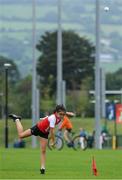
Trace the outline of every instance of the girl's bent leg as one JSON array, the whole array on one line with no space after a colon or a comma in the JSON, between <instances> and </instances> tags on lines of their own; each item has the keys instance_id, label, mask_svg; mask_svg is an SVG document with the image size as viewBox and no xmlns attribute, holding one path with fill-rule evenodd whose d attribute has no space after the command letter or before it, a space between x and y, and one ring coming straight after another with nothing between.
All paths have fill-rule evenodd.
<instances>
[{"instance_id":1,"label":"girl's bent leg","mask_svg":"<svg viewBox=\"0 0 122 180\"><path fill-rule=\"evenodd\" d=\"M28 129L24 131L23 128L23 127L19 119L18 119L15 121L18 134L20 140L23 138L28 137L32 135L31 133L31 129Z\"/></svg>"}]
</instances>

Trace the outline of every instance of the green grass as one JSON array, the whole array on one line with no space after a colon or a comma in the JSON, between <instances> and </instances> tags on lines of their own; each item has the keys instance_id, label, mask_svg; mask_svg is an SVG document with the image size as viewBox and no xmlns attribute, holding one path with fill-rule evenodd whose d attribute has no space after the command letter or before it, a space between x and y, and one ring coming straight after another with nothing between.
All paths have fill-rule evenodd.
<instances>
[{"instance_id":1,"label":"green grass","mask_svg":"<svg viewBox=\"0 0 122 180\"><path fill-rule=\"evenodd\" d=\"M120 150L93 150L79 151L75 151L71 149L66 148L61 151L55 151L57 150L51 151L47 150L47 155L46 174L42 176L42 175L39 174L40 164L39 160L40 158L40 153L39 149L0 149L0 179L121 179L122 175L122 154ZM92 170L91 166L92 162L92 157L94 156L95 157L98 173L99 173L97 177L92 174Z\"/></svg>"},{"instance_id":2,"label":"green grass","mask_svg":"<svg viewBox=\"0 0 122 180\"><path fill-rule=\"evenodd\" d=\"M95 149L83 151L75 151L66 147L61 151L55 151L57 150L51 151L47 150L47 162L46 167L47 171L45 176L42 177L39 173L40 163L40 152L39 148L35 149L30 148L31 146L31 138L26 139L26 149L14 149L12 148L4 149L4 120L0 120L0 125L0 179L58 179L118 179L122 177L122 170L121 172L122 164L122 154L121 150L95 150ZM84 127L88 132L92 132L94 128L95 120L91 118L87 118L83 119L79 118L73 118L72 121L74 127L74 131L78 133L80 127ZM16 130L15 125L10 119L9 122L9 146L11 147L15 138L17 138L17 134ZM91 169L92 157L94 156L96 161L97 167L99 174L97 177L93 176ZM22 122L25 130L33 125L31 120L23 120ZM108 128L111 134L114 130L114 126L113 122L108 122ZM119 125L117 128L118 133L122 133L122 127ZM104 121L100 122L104 124Z\"/></svg>"}]
</instances>

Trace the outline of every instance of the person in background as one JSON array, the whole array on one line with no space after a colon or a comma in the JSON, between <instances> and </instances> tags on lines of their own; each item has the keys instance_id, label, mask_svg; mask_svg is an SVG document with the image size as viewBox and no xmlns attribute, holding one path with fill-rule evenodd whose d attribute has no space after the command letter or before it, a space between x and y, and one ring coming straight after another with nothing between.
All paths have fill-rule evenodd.
<instances>
[{"instance_id":1,"label":"person in background","mask_svg":"<svg viewBox=\"0 0 122 180\"><path fill-rule=\"evenodd\" d=\"M71 140L71 135L73 127L73 126L70 119L69 118L74 116L76 115L72 112L66 112L66 115L65 115L63 120L60 126L59 127L59 131L62 131L64 128L64 138L66 142L68 147L72 147L73 145L72 138Z\"/></svg>"},{"instance_id":2,"label":"person in background","mask_svg":"<svg viewBox=\"0 0 122 180\"><path fill-rule=\"evenodd\" d=\"M87 142L87 147L90 148L94 148L95 135L95 131L94 129L92 133L88 135Z\"/></svg>"},{"instance_id":3,"label":"person in background","mask_svg":"<svg viewBox=\"0 0 122 180\"><path fill-rule=\"evenodd\" d=\"M80 143L81 149L85 150L86 146L85 147L85 143L87 140L87 132L82 128L80 128L80 135L79 133L80 139Z\"/></svg>"}]
</instances>

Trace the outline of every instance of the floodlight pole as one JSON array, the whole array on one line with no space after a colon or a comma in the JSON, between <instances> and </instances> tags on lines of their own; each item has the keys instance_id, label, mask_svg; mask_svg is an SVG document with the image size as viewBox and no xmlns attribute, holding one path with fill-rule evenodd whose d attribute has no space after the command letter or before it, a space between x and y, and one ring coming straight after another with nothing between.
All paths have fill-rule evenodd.
<instances>
[{"instance_id":1,"label":"floodlight pole","mask_svg":"<svg viewBox=\"0 0 122 180\"><path fill-rule=\"evenodd\" d=\"M8 63L6 63L4 64L5 70L5 148L8 148L8 68L12 65Z\"/></svg>"},{"instance_id":2,"label":"floodlight pole","mask_svg":"<svg viewBox=\"0 0 122 180\"><path fill-rule=\"evenodd\" d=\"M95 147L96 149L100 149L100 140L101 126L100 122L101 118L100 113L100 1L98 0L96 0L96 49L95 66L95 103L96 101L95 106Z\"/></svg>"},{"instance_id":3,"label":"floodlight pole","mask_svg":"<svg viewBox=\"0 0 122 180\"><path fill-rule=\"evenodd\" d=\"M33 61L32 68L32 125L33 127L36 123L37 119L36 120L37 116L37 112L36 114L37 108L36 110L37 102L37 81L36 66L36 58L35 53L36 37L35 39L36 35L36 0L32 0L32 57ZM34 149L37 145L36 137L34 136L32 136L32 146Z\"/></svg>"},{"instance_id":4,"label":"floodlight pole","mask_svg":"<svg viewBox=\"0 0 122 180\"><path fill-rule=\"evenodd\" d=\"M57 104L62 104L62 91L61 93L62 89L62 34L61 19L61 8L62 4L61 1L63 0L58 0L58 25L57 40Z\"/></svg>"},{"instance_id":5,"label":"floodlight pole","mask_svg":"<svg viewBox=\"0 0 122 180\"><path fill-rule=\"evenodd\" d=\"M106 84L105 76L105 72L103 68L100 69L101 81L100 80L101 84L101 103L102 113L101 111L102 118L106 119L105 118L105 113L106 115L105 111L106 101L105 103L106 98L105 95L105 91L106 87L104 86L106 86L105 82Z\"/></svg>"}]
</instances>

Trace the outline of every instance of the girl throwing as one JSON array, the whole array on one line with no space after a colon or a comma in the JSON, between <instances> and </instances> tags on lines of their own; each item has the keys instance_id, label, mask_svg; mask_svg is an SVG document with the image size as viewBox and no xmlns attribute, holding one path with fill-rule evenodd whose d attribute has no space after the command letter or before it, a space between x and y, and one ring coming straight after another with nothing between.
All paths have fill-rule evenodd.
<instances>
[{"instance_id":1,"label":"girl throwing","mask_svg":"<svg viewBox=\"0 0 122 180\"><path fill-rule=\"evenodd\" d=\"M52 147L56 146L55 145L55 126L60 123L62 119L63 119L66 112L66 110L64 106L62 105L57 105L53 113L54 114L48 115L50 116L45 117L41 120L34 126L24 131L21 122L21 117L14 114L10 114L9 117L12 118L16 125L17 130L19 139L21 140L22 139L33 135L36 136L40 136L41 156L41 163L40 172L41 174L45 174L45 170L46 152L46 148L48 140L48 138L49 132L52 142Z\"/></svg>"}]
</instances>

